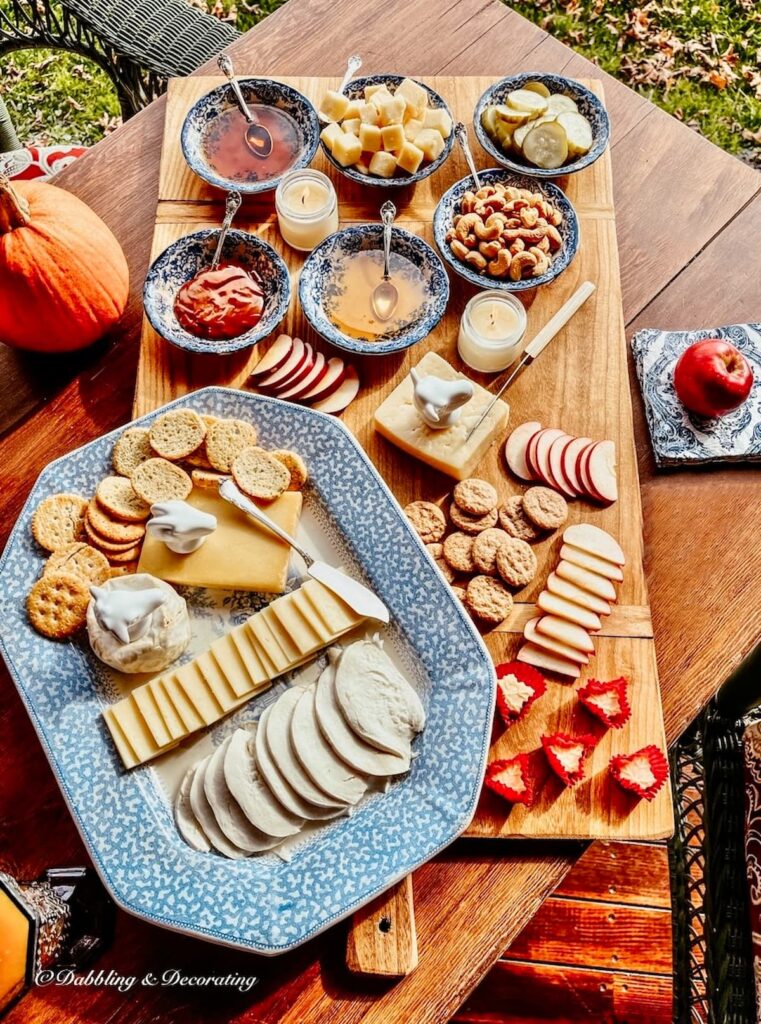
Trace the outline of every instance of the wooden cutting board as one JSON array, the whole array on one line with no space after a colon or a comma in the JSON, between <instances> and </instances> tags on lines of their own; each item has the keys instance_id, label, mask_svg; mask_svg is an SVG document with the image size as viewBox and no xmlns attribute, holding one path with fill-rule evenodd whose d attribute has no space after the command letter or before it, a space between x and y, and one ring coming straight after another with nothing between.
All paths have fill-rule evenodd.
<instances>
[{"instance_id":1,"label":"wooden cutting board","mask_svg":"<svg viewBox=\"0 0 761 1024\"><path fill-rule=\"evenodd\" d=\"M615 441L618 453L619 501L605 510L579 500L570 504L569 523L589 522L608 530L622 545L628 561L618 603L596 642L597 655L576 685L549 682L548 691L524 721L506 731L496 722L490 760L537 749L544 731L592 731L600 735L585 782L570 790L544 779L536 806L529 811L484 793L467 835L482 837L649 839L669 835L674 825L669 785L651 802L631 800L607 779L609 757L653 743L665 750L665 737L643 561L642 516L632 423L610 159L607 151L594 165L560 182L578 212L581 230L580 250L570 267L552 285L522 295L528 314L527 342L585 279L595 282L597 291L545 352L510 388L511 427L532 418L574 434ZM376 407L426 351L433 349L463 370L455 351L459 319L473 287L450 273L452 288L448 312L429 337L409 351L388 357L355 359L364 387L343 417L365 448L402 505L418 498L441 502L450 494L453 481L406 455L375 434L372 421ZM221 221L224 195L191 173L178 145L183 118L194 102L222 79L198 77L170 81L152 258L183 235ZM134 409L138 416L184 393L211 384L243 387L267 343L250 351L222 357L188 354L162 341L144 319ZM380 899L358 916L348 953L354 967L375 973L399 974L416 959L409 884L401 882L388 899ZM282 331L300 336L327 353L331 348L314 334L298 308L297 283L304 256L287 248L278 234L273 194L244 201L235 226L261 235L281 253L291 272L293 297ZM457 148L443 167L415 187L394 192L398 224L433 243L431 223L438 197L468 170ZM579 708L573 692L589 675L603 679L624 675L629 678L633 716L623 730L600 731ZM533 603L558 560L560 537L556 535L535 546L540 568L534 583L519 593L514 616L484 637L496 663L512 659L519 647L523 623L534 614ZM338 192L342 224L375 220L386 193L345 180L318 152L312 165L331 176ZM472 133L472 110L491 78L432 77L424 80L447 100L454 116L468 124L478 166L490 166ZM479 475L491 480L504 497L521 490L504 465L501 446L495 445L479 467ZM282 78L316 103L335 79ZM386 927L395 907L402 927ZM467 371L481 383L490 386L494 379ZM585 83L602 97L600 82Z\"/></svg>"}]
</instances>

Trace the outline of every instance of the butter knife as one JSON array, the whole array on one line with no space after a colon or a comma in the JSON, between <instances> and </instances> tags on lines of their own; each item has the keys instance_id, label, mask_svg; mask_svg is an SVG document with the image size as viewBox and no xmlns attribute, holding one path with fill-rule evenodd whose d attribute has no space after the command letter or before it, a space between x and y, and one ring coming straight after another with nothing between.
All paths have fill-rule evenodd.
<instances>
[{"instance_id":1,"label":"butter knife","mask_svg":"<svg viewBox=\"0 0 761 1024\"><path fill-rule=\"evenodd\" d=\"M270 530L295 550L305 562L308 575L317 580L348 604L358 615L388 623L390 618L389 611L381 600L364 585L346 575L339 569L321 561L316 560L295 540L271 519L252 501L240 490L232 479L227 478L219 485L219 493L222 498Z\"/></svg>"}]
</instances>

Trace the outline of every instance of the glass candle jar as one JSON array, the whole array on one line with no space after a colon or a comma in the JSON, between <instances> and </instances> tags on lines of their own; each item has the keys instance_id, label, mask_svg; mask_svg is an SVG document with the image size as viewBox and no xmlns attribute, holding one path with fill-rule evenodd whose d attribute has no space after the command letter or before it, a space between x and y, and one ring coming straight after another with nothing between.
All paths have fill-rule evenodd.
<instances>
[{"instance_id":1,"label":"glass candle jar","mask_svg":"<svg viewBox=\"0 0 761 1024\"><path fill-rule=\"evenodd\" d=\"M459 355L468 366L478 371L490 373L502 371L515 360L519 353L527 322L526 313L522 303L511 294L495 290L480 292L468 302L462 314L458 342Z\"/></svg>"},{"instance_id":2,"label":"glass candle jar","mask_svg":"<svg viewBox=\"0 0 761 1024\"><path fill-rule=\"evenodd\" d=\"M337 197L332 183L326 175L318 171L306 168L292 171L283 177L276 191L275 201L281 235L288 245L300 251L309 252L328 236L336 232L339 227Z\"/></svg>"}]
</instances>

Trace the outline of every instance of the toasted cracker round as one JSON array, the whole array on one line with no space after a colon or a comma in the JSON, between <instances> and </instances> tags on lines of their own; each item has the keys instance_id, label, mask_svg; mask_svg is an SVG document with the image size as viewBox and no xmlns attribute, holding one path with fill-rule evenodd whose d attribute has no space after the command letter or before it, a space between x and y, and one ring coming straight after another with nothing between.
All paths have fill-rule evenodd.
<instances>
[{"instance_id":1,"label":"toasted cracker round","mask_svg":"<svg viewBox=\"0 0 761 1024\"><path fill-rule=\"evenodd\" d=\"M132 561L122 565L114 565L109 568L109 578L112 578L129 574L133 574L137 571L138 565L138 561Z\"/></svg>"},{"instance_id":2,"label":"toasted cracker round","mask_svg":"<svg viewBox=\"0 0 761 1024\"><path fill-rule=\"evenodd\" d=\"M528 489L523 496L523 509L527 518L539 528L545 530L554 530L564 523L568 514L568 506L564 497L555 491L546 487L537 486Z\"/></svg>"},{"instance_id":3,"label":"toasted cracker round","mask_svg":"<svg viewBox=\"0 0 761 1024\"><path fill-rule=\"evenodd\" d=\"M259 447L253 446L242 450L235 458L232 464L232 475L238 486L251 497L266 501L272 501L281 495L290 484L290 473L284 465Z\"/></svg>"},{"instance_id":4,"label":"toasted cracker round","mask_svg":"<svg viewBox=\"0 0 761 1024\"><path fill-rule=\"evenodd\" d=\"M498 573L507 584L513 587L523 587L532 581L537 571L537 558L528 543L520 539L508 536L499 548L496 554L496 565Z\"/></svg>"},{"instance_id":5,"label":"toasted cracker round","mask_svg":"<svg viewBox=\"0 0 761 1024\"><path fill-rule=\"evenodd\" d=\"M238 454L247 448L256 446L258 437L256 429L248 422L237 419L223 419L212 423L208 430L205 442L206 453L212 468L224 473L230 473L233 462Z\"/></svg>"},{"instance_id":6,"label":"toasted cracker round","mask_svg":"<svg viewBox=\"0 0 761 1024\"><path fill-rule=\"evenodd\" d=\"M473 615L484 623L496 625L502 622L511 612L513 605L512 595L501 582L489 576L480 575L474 577L468 584L466 592L466 605Z\"/></svg>"},{"instance_id":7,"label":"toasted cracker round","mask_svg":"<svg viewBox=\"0 0 761 1024\"><path fill-rule=\"evenodd\" d=\"M502 545L509 536L504 530L497 528L490 528L476 535L473 542L472 557L476 570L483 574L493 576L497 574L496 563L497 553Z\"/></svg>"},{"instance_id":8,"label":"toasted cracker round","mask_svg":"<svg viewBox=\"0 0 761 1024\"><path fill-rule=\"evenodd\" d=\"M207 429L205 423L199 414L189 409L173 409L164 414L152 423L150 430L150 443L154 453L173 462L183 458L196 451L204 440Z\"/></svg>"},{"instance_id":9,"label":"toasted cracker round","mask_svg":"<svg viewBox=\"0 0 761 1024\"><path fill-rule=\"evenodd\" d=\"M450 508L450 517L453 523L458 529L470 534L477 534L489 528L494 527L497 521L497 509L495 508L483 515L472 515L466 512L453 502Z\"/></svg>"},{"instance_id":10,"label":"toasted cracker round","mask_svg":"<svg viewBox=\"0 0 761 1024\"><path fill-rule=\"evenodd\" d=\"M133 547L143 539L141 537L138 541L133 539L125 541L112 541L102 536L93 528L88 519L85 519L85 533L89 543L95 548L103 552L108 556L112 553L120 553Z\"/></svg>"},{"instance_id":11,"label":"toasted cracker round","mask_svg":"<svg viewBox=\"0 0 761 1024\"><path fill-rule=\"evenodd\" d=\"M74 634L84 625L90 597L88 581L71 572L58 571L44 574L34 583L27 600L27 612L30 623L42 635L55 639L64 639Z\"/></svg>"},{"instance_id":12,"label":"toasted cracker round","mask_svg":"<svg viewBox=\"0 0 761 1024\"><path fill-rule=\"evenodd\" d=\"M487 481L479 478L468 478L458 483L453 490L453 501L462 510L472 516L483 516L495 509L498 503L498 495L495 487Z\"/></svg>"},{"instance_id":13,"label":"toasted cracker round","mask_svg":"<svg viewBox=\"0 0 761 1024\"><path fill-rule=\"evenodd\" d=\"M182 468L163 458L151 458L137 467L130 479L137 495L149 505L168 500L185 500L191 492L193 486L191 478Z\"/></svg>"},{"instance_id":14,"label":"toasted cracker round","mask_svg":"<svg viewBox=\"0 0 761 1024\"><path fill-rule=\"evenodd\" d=\"M498 514L500 525L509 535L528 542L537 541L541 536L543 532L527 518L523 506L523 495L515 495L510 497L499 507Z\"/></svg>"},{"instance_id":15,"label":"toasted cracker round","mask_svg":"<svg viewBox=\"0 0 761 1024\"><path fill-rule=\"evenodd\" d=\"M472 573L475 569L472 555L474 540L473 536L459 531L449 535L443 542L443 556L445 560L456 572L465 573Z\"/></svg>"},{"instance_id":16,"label":"toasted cracker round","mask_svg":"<svg viewBox=\"0 0 761 1024\"><path fill-rule=\"evenodd\" d=\"M109 553L107 556L110 563L117 565L122 565L126 563L136 563L139 558L141 550L141 545L139 544L122 552L114 553Z\"/></svg>"},{"instance_id":17,"label":"toasted cracker round","mask_svg":"<svg viewBox=\"0 0 761 1024\"><path fill-rule=\"evenodd\" d=\"M137 466L151 457L153 453L151 448L148 428L134 427L128 429L121 434L115 443L112 454L112 463L118 475L129 477Z\"/></svg>"},{"instance_id":18,"label":"toasted cracker round","mask_svg":"<svg viewBox=\"0 0 761 1024\"><path fill-rule=\"evenodd\" d=\"M92 546L83 542L72 542L71 544L51 554L44 565L43 573L69 572L95 584L100 584L108 577L109 565L107 558L103 553Z\"/></svg>"},{"instance_id":19,"label":"toasted cracker round","mask_svg":"<svg viewBox=\"0 0 761 1024\"><path fill-rule=\"evenodd\" d=\"M131 523L109 516L94 497L89 503L85 519L85 526L89 525L97 535L113 543L121 544L125 543L134 544L145 535L145 525L141 523Z\"/></svg>"},{"instance_id":20,"label":"toasted cracker round","mask_svg":"<svg viewBox=\"0 0 761 1024\"><path fill-rule=\"evenodd\" d=\"M457 597L463 605L466 601L467 591L466 587L458 585L453 584L450 588L453 594Z\"/></svg>"},{"instance_id":21,"label":"toasted cracker round","mask_svg":"<svg viewBox=\"0 0 761 1024\"><path fill-rule=\"evenodd\" d=\"M106 512L115 517L130 522L141 522L148 518L150 511L150 506L138 496L133 487L130 479L120 476L110 476L102 480L97 487L96 494L97 501Z\"/></svg>"},{"instance_id":22,"label":"toasted cracker round","mask_svg":"<svg viewBox=\"0 0 761 1024\"><path fill-rule=\"evenodd\" d=\"M451 567L443 557L438 557L434 559L439 569L447 582L451 584L455 580L456 576L455 570Z\"/></svg>"},{"instance_id":23,"label":"toasted cracker round","mask_svg":"<svg viewBox=\"0 0 761 1024\"><path fill-rule=\"evenodd\" d=\"M226 475L210 470L199 468L195 468L191 470L191 479L194 486L204 489L217 491L221 482L226 479Z\"/></svg>"},{"instance_id":24,"label":"toasted cracker round","mask_svg":"<svg viewBox=\"0 0 761 1024\"><path fill-rule=\"evenodd\" d=\"M446 531L446 517L441 508L432 502L419 500L409 503L403 510L406 517L424 543L436 543L440 541Z\"/></svg>"},{"instance_id":25,"label":"toasted cracker round","mask_svg":"<svg viewBox=\"0 0 761 1024\"><path fill-rule=\"evenodd\" d=\"M56 551L82 538L84 518L87 507L87 500L78 495L66 493L49 495L41 501L33 516L31 525L32 533L38 544L49 551Z\"/></svg>"},{"instance_id":26,"label":"toasted cracker round","mask_svg":"<svg viewBox=\"0 0 761 1024\"><path fill-rule=\"evenodd\" d=\"M197 449L192 452L183 459L189 466L207 470L212 469L206 450L206 439L212 424L218 421L217 417L207 414L201 414L201 418L206 427L206 435L203 441Z\"/></svg>"},{"instance_id":27,"label":"toasted cracker round","mask_svg":"<svg viewBox=\"0 0 761 1024\"><path fill-rule=\"evenodd\" d=\"M428 542L425 546L433 559L437 560L443 557L443 544L439 542Z\"/></svg>"},{"instance_id":28,"label":"toasted cracker round","mask_svg":"<svg viewBox=\"0 0 761 1024\"><path fill-rule=\"evenodd\" d=\"M301 491L304 487L308 479L308 472L306 464L301 456L297 453L291 450L277 449L269 452L269 454L283 464L289 471L291 476L291 480L287 489L291 491Z\"/></svg>"}]
</instances>

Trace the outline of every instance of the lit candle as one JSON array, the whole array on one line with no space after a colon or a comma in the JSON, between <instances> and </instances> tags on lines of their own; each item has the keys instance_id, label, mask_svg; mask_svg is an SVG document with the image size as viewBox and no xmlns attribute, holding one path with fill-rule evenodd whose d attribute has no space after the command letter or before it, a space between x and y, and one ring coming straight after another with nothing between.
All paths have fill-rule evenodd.
<instances>
[{"instance_id":1,"label":"lit candle","mask_svg":"<svg viewBox=\"0 0 761 1024\"><path fill-rule=\"evenodd\" d=\"M280 231L283 238L292 248L302 251L310 251L331 234L338 230L338 211L336 194L330 179L320 172L309 169L299 169L286 174L282 179L276 191L276 207Z\"/></svg>"},{"instance_id":2,"label":"lit candle","mask_svg":"<svg viewBox=\"0 0 761 1024\"><path fill-rule=\"evenodd\" d=\"M478 293L469 301L462 314L458 342L458 354L469 367L482 372L497 372L506 368L517 358L526 327L526 314L523 305L510 294L494 290Z\"/></svg>"}]
</instances>

